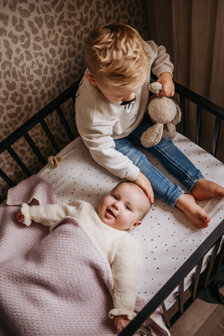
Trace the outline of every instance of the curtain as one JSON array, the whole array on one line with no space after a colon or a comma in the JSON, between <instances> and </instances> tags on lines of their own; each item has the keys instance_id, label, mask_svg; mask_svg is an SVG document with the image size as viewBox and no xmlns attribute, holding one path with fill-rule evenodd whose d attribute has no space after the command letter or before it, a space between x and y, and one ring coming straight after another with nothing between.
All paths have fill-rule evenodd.
<instances>
[{"instance_id":1,"label":"curtain","mask_svg":"<svg viewBox=\"0 0 224 336\"><path fill-rule=\"evenodd\" d=\"M146 9L149 25L150 39L154 40L157 44L161 44L165 46L174 64L174 79L194 91L218 105L224 107L224 0L146 0ZM212 129L211 124L214 125L214 118L206 113L203 113L202 125L203 129L201 140L201 146L209 151L211 150L210 141L212 133ZM191 106L185 120L186 126L186 135L193 140L195 132L195 115L194 106ZM224 162L224 154L220 152L224 142L224 125L222 120L217 153L218 158Z\"/></svg>"}]
</instances>

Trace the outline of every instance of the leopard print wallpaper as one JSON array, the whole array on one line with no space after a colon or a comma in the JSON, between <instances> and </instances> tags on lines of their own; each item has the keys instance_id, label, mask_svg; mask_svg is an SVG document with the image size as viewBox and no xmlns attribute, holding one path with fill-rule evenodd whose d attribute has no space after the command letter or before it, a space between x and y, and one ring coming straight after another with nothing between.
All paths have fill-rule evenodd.
<instances>
[{"instance_id":1,"label":"leopard print wallpaper","mask_svg":"<svg viewBox=\"0 0 224 336\"><path fill-rule=\"evenodd\" d=\"M0 142L19 126L67 88L80 77L85 67L83 56L83 42L85 37L92 28L105 23L114 22L122 22L127 23L135 27L146 40L148 36L148 29L143 0L46 0L1 0L0 7L0 118ZM19 169L15 177L14 168L6 152L0 159L0 167L13 175L11 179L17 180L23 177ZM46 140L40 129L33 130L36 143L47 157L53 150L46 145ZM24 160L38 169L40 168L32 157L32 153L24 147L25 143L18 143L15 147L16 152L21 153ZM50 123L52 131L57 134L62 145L65 137L60 132L60 124L56 116L52 116ZM73 105L66 106L66 116L75 132Z\"/></svg>"}]
</instances>

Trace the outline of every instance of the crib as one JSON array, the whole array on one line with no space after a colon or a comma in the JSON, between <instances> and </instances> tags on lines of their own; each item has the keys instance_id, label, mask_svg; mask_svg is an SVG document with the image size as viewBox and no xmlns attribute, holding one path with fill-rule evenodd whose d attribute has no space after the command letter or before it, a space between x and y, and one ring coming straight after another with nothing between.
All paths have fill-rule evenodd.
<instances>
[{"instance_id":1,"label":"crib","mask_svg":"<svg viewBox=\"0 0 224 336\"><path fill-rule=\"evenodd\" d=\"M137 330L141 330L142 335L150 335L150 330L143 326L144 321L160 306L168 329L196 298L198 289L207 286L210 280L224 265L224 246L223 241L224 225L223 202L221 206L221 211L217 220L216 226L194 250L188 254L186 259L165 282L151 297L149 301L137 315L119 335L133 335ZM51 145L54 149L52 155L56 155L62 150L56 140L45 120L47 116L56 111L61 123L68 138L67 143L78 140L78 133L74 134L69 125L64 115L62 105L68 101L72 101L72 104L75 104L76 91L79 84L79 80L32 117L0 143L0 155L2 155L6 150L27 177L37 173L25 163L12 147L20 138L25 138L27 146L30 147L34 155L43 167L49 163L33 140L29 133L36 125L40 125L43 129ZM220 125L224 117L224 109L207 100L183 86L175 82L176 93L182 113L182 121L178 130L181 134L185 135L185 128L184 117L188 102L190 102L196 105L196 122L197 126L195 140L196 145L200 146L201 122L203 113L209 113L215 116L215 123L211 148L211 153L215 158L219 134ZM7 172L0 168L0 176L10 189L19 182L15 171L15 179L12 179ZM167 306L166 300L171 295L176 298ZM50 173L45 171L41 174L48 179ZM185 279L188 275L187 285ZM5 194L1 200L4 200Z\"/></svg>"}]
</instances>

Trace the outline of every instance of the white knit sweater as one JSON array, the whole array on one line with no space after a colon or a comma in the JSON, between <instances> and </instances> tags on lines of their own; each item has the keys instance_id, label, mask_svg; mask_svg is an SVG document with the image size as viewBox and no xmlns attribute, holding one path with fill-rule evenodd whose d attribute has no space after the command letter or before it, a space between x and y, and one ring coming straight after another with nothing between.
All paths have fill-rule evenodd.
<instances>
[{"instance_id":1,"label":"white knit sweater","mask_svg":"<svg viewBox=\"0 0 224 336\"><path fill-rule=\"evenodd\" d=\"M101 250L108 261L111 268L113 279L113 284L112 295L114 308L109 313L110 318L119 315L126 315L130 320L134 318L136 314L134 313L136 300L136 284L142 259L141 252L141 246L128 232L117 230L103 223L100 219L94 208L87 202L78 200L69 204L50 204L43 206L33 206L23 203L21 210L25 218L23 224L30 225L32 220L48 227L52 230L65 218L71 218L76 221L79 226L84 230L91 239L97 248Z\"/></svg>"},{"instance_id":2,"label":"white knit sweater","mask_svg":"<svg viewBox=\"0 0 224 336\"><path fill-rule=\"evenodd\" d=\"M144 115L148 103L150 75L151 71L157 76L164 72L168 72L172 74L173 68L170 58L163 46L157 46L152 40L145 43L150 57L149 72L147 81L144 84L136 93L136 98L135 102L129 105L120 105L121 102L113 103L108 100L97 88L92 86L84 76L81 82L77 94L75 107L76 109L76 124L80 135L95 161L107 169L113 174L121 178L125 178L134 181L139 173L139 168L133 164L129 158L116 150L114 140L128 136L140 123Z\"/></svg>"}]
</instances>

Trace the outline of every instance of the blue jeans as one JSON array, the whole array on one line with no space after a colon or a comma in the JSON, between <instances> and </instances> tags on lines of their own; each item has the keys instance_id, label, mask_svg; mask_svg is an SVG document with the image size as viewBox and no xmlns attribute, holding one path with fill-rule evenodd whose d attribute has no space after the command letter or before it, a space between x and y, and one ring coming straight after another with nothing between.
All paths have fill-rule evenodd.
<instances>
[{"instance_id":1,"label":"blue jeans","mask_svg":"<svg viewBox=\"0 0 224 336\"><path fill-rule=\"evenodd\" d=\"M141 144L140 139L143 132L152 125L150 119L146 116L145 116L139 126L127 137L115 140L115 149L127 156L140 170L148 179L151 183L155 196L171 206L174 207L178 199L185 191L179 186L173 183L161 172L150 163L147 157L140 149L144 148ZM162 138L158 144L152 147L147 149L148 152L154 154L160 161L169 173L176 177L186 188L190 192L194 185L199 179L203 177L201 173L193 164L174 144L170 138Z\"/></svg>"}]
</instances>

